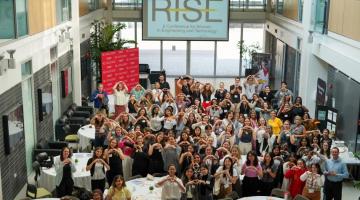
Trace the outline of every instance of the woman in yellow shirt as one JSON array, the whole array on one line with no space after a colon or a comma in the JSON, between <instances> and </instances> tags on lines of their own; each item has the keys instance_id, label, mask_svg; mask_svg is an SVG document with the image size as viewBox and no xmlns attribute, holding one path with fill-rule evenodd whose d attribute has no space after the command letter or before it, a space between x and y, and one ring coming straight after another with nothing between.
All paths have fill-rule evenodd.
<instances>
[{"instance_id":1,"label":"woman in yellow shirt","mask_svg":"<svg viewBox=\"0 0 360 200\"><path fill-rule=\"evenodd\" d=\"M109 189L106 200L131 200L131 194L129 190L126 187L125 181L123 177L119 175L118 175L114 177L111 187Z\"/></svg>"},{"instance_id":2,"label":"woman in yellow shirt","mask_svg":"<svg viewBox=\"0 0 360 200\"><path fill-rule=\"evenodd\" d=\"M268 121L268 125L272 127L272 131L274 136L277 137L278 137L281 131L281 129L283 125L282 121L278 118L276 116L276 111L274 110L270 112L270 114L271 118Z\"/></svg>"}]
</instances>

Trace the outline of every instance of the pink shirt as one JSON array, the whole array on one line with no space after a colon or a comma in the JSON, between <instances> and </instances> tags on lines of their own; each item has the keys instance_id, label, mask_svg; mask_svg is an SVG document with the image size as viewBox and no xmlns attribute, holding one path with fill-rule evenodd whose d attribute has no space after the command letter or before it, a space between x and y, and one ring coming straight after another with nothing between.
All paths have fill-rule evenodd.
<instances>
[{"instance_id":1,"label":"pink shirt","mask_svg":"<svg viewBox=\"0 0 360 200\"><path fill-rule=\"evenodd\" d=\"M242 171L246 177L257 177L258 175L257 176L257 172L254 168L254 166L250 165L251 166L247 166L245 162L242 167ZM259 163L256 167L257 170L261 170L262 169Z\"/></svg>"},{"instance_id":2,"label":"pink shirt","mask_svg":"<svg viewBox=\"0 0 360 200\"><path fill-rule=\"evenodd\" d=\"M124 155L129 156L131 156L133 154L134 150L134 149L130 147L125 145L126 142L131 143L129 140L123 139L125 140L121 140L118 144L118 147L122 150Z\"/></svg>"}]
</instances>

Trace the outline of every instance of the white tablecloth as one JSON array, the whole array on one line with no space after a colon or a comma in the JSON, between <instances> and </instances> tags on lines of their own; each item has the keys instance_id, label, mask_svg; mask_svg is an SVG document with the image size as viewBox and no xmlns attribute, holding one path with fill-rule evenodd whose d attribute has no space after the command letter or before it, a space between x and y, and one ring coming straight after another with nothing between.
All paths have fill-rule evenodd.
<instances>
[{"instance_id":1,"label":"white tablecloth","mask_svg":"<svg viewBox=\"0 0 360 200\"><path fill-rule=\"evenodd\" d=\"M92 139L95 139L95 127L92 125L86 125L82 127L78 130L79 142L79 146L80 144L81 149L85 149L90 143L91 138Z\"/></svg>"},{"instance_id":2,"label":"white tablecloth","mask_svg":"<svg viewBox=\"0 0 360 200\"><path fill-rule=\"evenodd\" d=\"M132 195L132 200L144 200L161 199L161 194L162 188L159 188L155 187L155 184L162 178L156 177L155 176L153 181L148 180L145 178L140 178L125 182L127 187L130 191ZM150 193L149 187L152 186L153 186L154 190L151 192Z\"/></svg>"},{"instance_id":3,"label":"white tablecloth","mask_svg":"<svg viewBox=\"0 0 360 200\"><path fill-rule=\"evenodd\" d=\"M251 197L244 197L237 200L285 200L282 198L267 196L253 196Z\"/></svg>"},{"instance_id":4,"label":"white tablecloth","mask_svg":"<svg viewBox=\"0 0 360 200\"><path fill-rule=\"evenodd\" d=\"M73 175L74 179L74 186L84 188L89 191L91 191L91 178L90 171L86 171L86 165L89 158L93 155L89 153L74 153L72 157L72 161L78 160L78 163L75 164L76 168L76 173L75 171ZM50 168L42 168L40 178L38 182L40 187L42 187L48 190L48 191L52 191L56 189L55 178L56 174L55 169L54 167ZM59 156L55 156L54 160L59 159Z\"/></svg>"}]
</instances>

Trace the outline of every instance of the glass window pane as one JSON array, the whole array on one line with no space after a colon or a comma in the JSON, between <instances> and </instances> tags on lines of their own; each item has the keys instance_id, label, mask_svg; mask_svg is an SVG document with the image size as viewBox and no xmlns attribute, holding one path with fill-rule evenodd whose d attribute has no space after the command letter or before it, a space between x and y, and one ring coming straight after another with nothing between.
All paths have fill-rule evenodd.
<instances>
[{"instance_id":1,"label":"glass window pane","mask_svg":"<svg viewBox=\"0 0 360 200\"><path fill-rule=\"evenodd\" d=\"M32 62L31 60L26 62L22 64L21 65L21 70L22 78L26 78L28 76L32 74Z\"/></svg>"},{"instance_id":2,"label":"glass window pane","mask_svg":"<svg viewBox=\"0 0 360 200\"><path fill-rule=\"evenodd\" d=\"M190 74L193 75L213 75L214 73L214 54L215 42L210 42L206 41L196 42L192 41L194 42L191 42L191 55L190 57L191 61L190 66L191 66L190 70Z\"/></svg>"},{"instance_id":3,"label":"glass window pane","mask_svg":"<svg viewBox=\"0 0 360 200\"><path fill-rule=\"evenodd\" d=\"M137 45L139 49L139 62L142 64L148 64L152 72L153 71L160 71L160 41L143 41L142 38L142 24L141 22L137 22Z\"/></svg>"},{"instance_id":4,"label":"glass window pane","mask_svg":"<svg viewBox=\"0 0 360 200\"><path fill-rule=\"evenodd\" d=\"M135 22L121 22L121 23L126 25L126 28L121 30L121 32L119 34L120 38L126 40L135 40ZM117 24L116 21L115 24Z\"/></svg>"},{"instance_id":5,"label":"glass window pane","mask_svg":"<svg viewBox=\"0 0 360 200\"><path fill-rule=\"evenodd\" d=\"M28 31L27 24L27 15L26 4L26 0L16 0L16 14L18 37L22 36L27 35Z\"/></svg>"},{"instance_id":6,"label":"glass window pane","mask_svg":"<svg viewBox=\"0 0 360 200\"><path fill-rule=\"evenodd\" d=\"M167 75L182 75L186 74L186 41L164 41L163 44L163 64L164 70L166 70Z\"/></svg>"},{"instance_id":7,"label":"glass window pane","mask_svg":"<svg viewBox=\"0 0 360 200\"><path fill-rule=\"evenodd\" d=\"M15 37L14 24L14 12L13 1L5 0L0 0L0 39L10 39Z\"/></svg>"},{"instance_id":8,"label":"glass window pane","mask_svg":"<svg viewBox=\"0 0 360 200\"><path fill-rule=\"evenodd\" d=\"M250 49L251 51L262 52L263 52L264 46L264 25L262 24L244 24L243 29L243 35L244 45ZM243 70L242 75L245 75L245 71L244 73L245 68L250 68L251 66L251 55L250 50L249 52L244 54L243 57L243 63L242 61L243 66Z\"/></svg>"},{"instance_id":9,"label":"glass window pane","mask_svg":"<svg viewBox=\"0 0 360 200\"><path fill-rule=\"evenodd\" d=\"M216 71L216 75L231 75L235 76L239 74L239 67L240 57L239 52L240 52L238 47L237 44L240 40L241 30L241 25L232 23L229 26L229 41L223 42L217 42L217 58Z\"/></svg>"}]
</instances>

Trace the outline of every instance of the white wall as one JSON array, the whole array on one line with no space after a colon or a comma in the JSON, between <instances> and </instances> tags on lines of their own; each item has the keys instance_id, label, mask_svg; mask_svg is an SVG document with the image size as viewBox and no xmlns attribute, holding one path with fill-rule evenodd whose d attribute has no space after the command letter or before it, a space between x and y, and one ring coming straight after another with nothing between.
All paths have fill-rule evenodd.
<instances>
[{"instance_id":1,"label":"white wall","mask_svg":"<svg viewBox=\"0 0 360 200\"><path fill-rule=\"evenodd\" d=\"M68 26L72 26L72 22L67 22L62 24L35 35L12 41L6 45L0 46L0 54L4 52L7 59L9 56L6 50L15 49L16 51L14 57L16 60L16 69L8 69L6 73L0 76L0 95L4 92L21 82L21 64L28 60L32 59L32 68L34 73L50 63L50 49L58 44L58 56L61 56L70 50L70 45L69 40L64 40L66 41L60 44L59 39L60 29L65 28ZM90 35L89 32L91 23L96 19L102 19L104 11L102 8L98 10L93 12L80 18L80 38L81 42L82 42L88 39ZM84 33L86 37L81 37Z\"/></svg>"}]
</instances>

